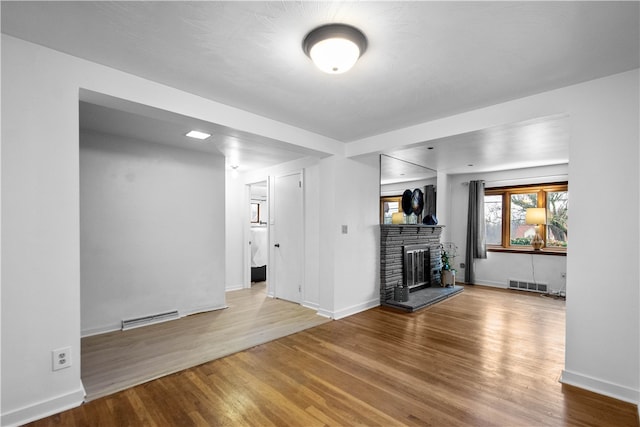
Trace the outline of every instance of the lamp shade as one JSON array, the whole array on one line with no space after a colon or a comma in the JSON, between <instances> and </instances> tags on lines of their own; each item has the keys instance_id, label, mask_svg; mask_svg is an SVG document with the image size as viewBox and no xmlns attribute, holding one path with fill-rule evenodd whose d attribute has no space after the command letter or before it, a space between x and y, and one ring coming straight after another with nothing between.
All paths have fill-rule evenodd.
<instances>
[{"instance_id":1,"label":"lamp shade","mask_svg":"<svg viewBox=\"0 0 640 427\"><path fill-rule=\"evenodd\" d=\"M397 212L392 214L392 224L400 224L404 223L404 213L400 212Z\"/></svg>"},{"instance_id":2,"label":"lamp shade","mask_svg":"<svg viewBox=\"0 0 640 427\"><path fill-rule=\"evenodd\" d=\"M315 29L306 36L303 42L303 50L312 60L319 69L327 73L334 74L340 74L350 70L366 49L367 43L366 38L362 32L355 28L344 24L330 24Z\"/></svg>"},{"instance_id":3,"label":"lamp shade","mask_svg":"<svg viewBox=\"0 0 640 427\"><path fill-rule=\"evenodd\" d=\"M526 211L526 215L525 220L526 224L535 225L546 224L546 208L528 208Z\"/></svg>"}]
</instances>

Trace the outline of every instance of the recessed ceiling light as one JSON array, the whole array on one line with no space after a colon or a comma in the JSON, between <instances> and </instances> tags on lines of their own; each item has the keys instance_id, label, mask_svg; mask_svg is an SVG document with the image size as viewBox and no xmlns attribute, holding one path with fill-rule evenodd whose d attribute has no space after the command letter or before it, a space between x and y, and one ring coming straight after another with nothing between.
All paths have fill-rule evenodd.
<instances>
[{"instance_id":1,"label":"recessed ceiling light","mask_svg":"<svg viewBox=\"0 0 640 427\"><path fill-rule=\"evenodd\" d=\"M466 166L470 167L475 166L473 164L469 164Z\"/></svg>"},{"instance_id":2,"label":"recessed ceiling light","mask_svg":"<svg viewBox=\"0 0 640 427\"><path fill-rule=\"evenodd\" d=\"M210 137L212 135L207 133L194 130L192 130L185 135L188 137L190 137L195 139L204 140Z\"/></svg>"},{"instance_id":3,"label":"recessed ceiling light","mask_svg":"<svg viewBox=\"0 0 640 427\"><path fill-rule=\"evenodd\" d=\"M367 46L367 39L361 31L354 27L343 24L329 24L317 28L311 31L305 38L303 42L303 49L306 55L308 55L319 69L330 74L340 74L348 71L365 51Z\"/></svg>"}]
</instances>

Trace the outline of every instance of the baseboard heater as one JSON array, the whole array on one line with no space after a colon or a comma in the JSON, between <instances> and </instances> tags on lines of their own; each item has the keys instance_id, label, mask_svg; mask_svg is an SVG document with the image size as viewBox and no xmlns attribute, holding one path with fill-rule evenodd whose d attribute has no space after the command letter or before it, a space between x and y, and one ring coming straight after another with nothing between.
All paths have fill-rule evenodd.
<instances>
[{"instance_id":1,"label":"baseboard heater","mask_svg":"<svg viewBox=\"0 0 640 427\"><path fill-rule=\"evenodd\" d=\"M548 289L548 283L532 282L513 279L509 279L509 289L514 289L533 292L547 293Z\"/></svg>"},{"instance_id":2,"label":"baseboard heater","mask_svg":"<svg viewBox=\"0 0 640 427\"><path fill-rule=\"evenodd\" d=\"M180 317L177 310L173 310L168 312L155 314L136 318L122 320L122 331L148 325L177 319Z\"/></svg>"}]
</instances>

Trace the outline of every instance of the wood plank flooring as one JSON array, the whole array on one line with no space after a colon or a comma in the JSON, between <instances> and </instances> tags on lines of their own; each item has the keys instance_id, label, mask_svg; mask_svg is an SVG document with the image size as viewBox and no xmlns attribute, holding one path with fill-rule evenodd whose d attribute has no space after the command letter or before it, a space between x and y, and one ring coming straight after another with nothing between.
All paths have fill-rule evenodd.
<instances>
[{"instance_id":1,"label":"wood plank flooring","mask_svg":"<svg viewBox=\"0 0 640 427\"><path fill-rule=\"evenodd\" d=\"M111 394L162 376L191 367L330 321L326 318L317 315L315 311L290 302L266 297L266 282L254 284L252 288L227 293L227 309L193 315L173 321L126 331L121 331L83 338L81 344L82 379L87 395L87 401Z\"/></svg>"},{"instance_id":2,"label":"wood plank flooring","mask_svg":"<svg viewBox=\"0 0 640 427\"><path fill-rule=\"evenodd\" d=\"M564 364L564 302L521 292L467 287L463 293L424 310L413 313L403 313L380 307L340 320L327 323L88 403L80 407L31 424L35 426L349 426L638 426L636 406L560 384L558 378Z\"/></svg>"}]
</instances>

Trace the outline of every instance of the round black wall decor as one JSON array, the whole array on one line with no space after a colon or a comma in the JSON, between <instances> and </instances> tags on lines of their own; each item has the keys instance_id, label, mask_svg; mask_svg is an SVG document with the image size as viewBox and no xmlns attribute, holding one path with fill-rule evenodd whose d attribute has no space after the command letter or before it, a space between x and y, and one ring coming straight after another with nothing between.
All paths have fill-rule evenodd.
<instances>
[{"instance_id":1,"label":"round black wall decor","mask_svg":"<svg viewBox=\"0 0 640 427\"><path fill-rule=\"evenodd\" d=\"M419 189L415 189L412 194L412 211L416 216L421 215L424 207L424 199L423 192Z\"/></svg>"},{"instance_id":2,"label":"round black wall decor","mask_svg":"<svg viewBox=\"0 0 640 427\"><path fill-rule=\"evenodd\" d=\"M406 190L405 190L403 194L401 203L402 209L405 215L410 215L412 211L412 191L408 189Z\"/></svg>"}]
</instances>

